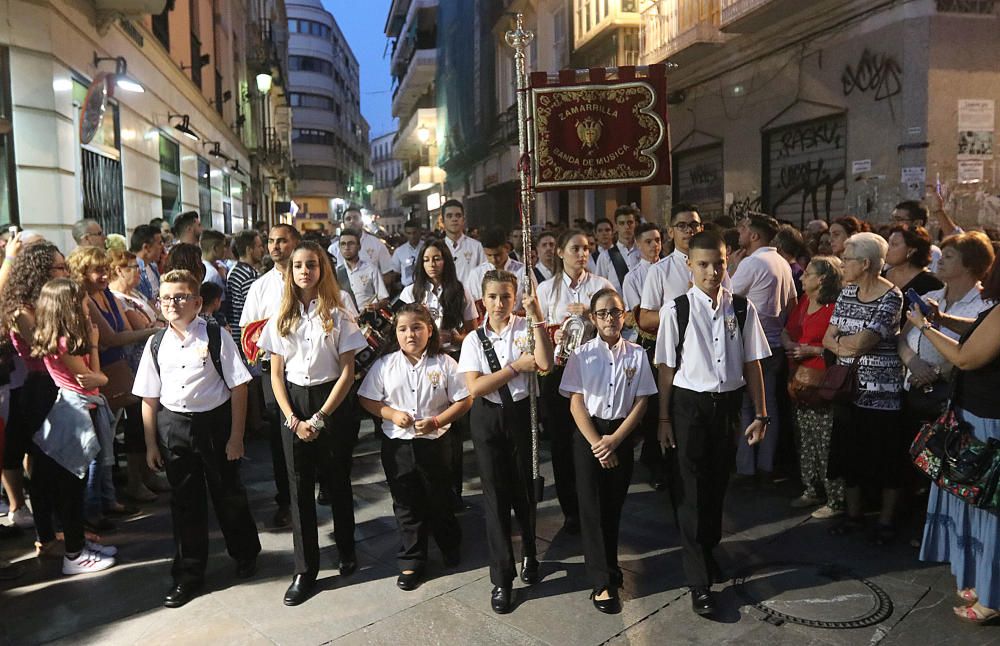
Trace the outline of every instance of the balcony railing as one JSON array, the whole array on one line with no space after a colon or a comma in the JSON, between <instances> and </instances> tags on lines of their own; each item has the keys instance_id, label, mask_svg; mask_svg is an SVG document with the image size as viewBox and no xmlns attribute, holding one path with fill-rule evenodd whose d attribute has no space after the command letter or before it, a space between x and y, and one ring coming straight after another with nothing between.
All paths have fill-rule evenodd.
<instances>
[{"instance_id":1,"label":"balcony railing","mask_svg":"<svg viewBox=\"0 0 1000 646\"><path fill-rule=\"evenodd\" d=\"M754 31L772 25L775 21L784 19L801 9L807 8L810 3L793 0L721 0L721 10L720 29L725 32L741 33Z\"/></svg>"},{"instance_id":2,"label":"balcony railing","mask_svg":"<svg viewBox=\"0 0 1000 646\"><path fill-rule=\"evenodd\" d=\"M647 64L658 63L675 56L684 50L700 44L716 45L724 42L725 36L719 31L721 0L658 0L643 12L641 36L643 62Z\"/></svg>"},{"instance_id":3,"label":"balcony railing","mask_svg":"<svg viewBox=\"0 0 1000 646\"><path fill-rule=\"evenodd\" d=\"M641 18L640 13L646 6L653 4L652 0L602 0L583 4L576 18L574 48L578 49L610 28L630 25L639 26Z\"/></svg>"}]
</instances>

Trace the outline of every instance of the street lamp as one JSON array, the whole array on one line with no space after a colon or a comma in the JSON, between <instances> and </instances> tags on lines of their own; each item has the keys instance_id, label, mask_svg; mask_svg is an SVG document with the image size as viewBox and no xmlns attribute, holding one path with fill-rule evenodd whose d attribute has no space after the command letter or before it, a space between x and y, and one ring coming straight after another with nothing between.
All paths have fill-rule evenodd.
<instances>
[{"instance_id":1,"label":"street lamp","mask_svg":"<svg viewBox=\"0 0 1000 646\"><path fill-rule=\"evenodd\" d=\"M425 145L429 142L431 134L430 130L425 126L421 126L416 130L417 137L421 144Z\"/></svg>"},{"instance_id":2,"label":"street lamp","mask_svg":"<svg viewBox=\"0 0 1000 646\"><path fill-rule=\"evenodd\" d=\"M270 73L261 73L256 75L256 86L260 94L268 94L272 86L273 79Z\"/></svg>"}]
</instances>

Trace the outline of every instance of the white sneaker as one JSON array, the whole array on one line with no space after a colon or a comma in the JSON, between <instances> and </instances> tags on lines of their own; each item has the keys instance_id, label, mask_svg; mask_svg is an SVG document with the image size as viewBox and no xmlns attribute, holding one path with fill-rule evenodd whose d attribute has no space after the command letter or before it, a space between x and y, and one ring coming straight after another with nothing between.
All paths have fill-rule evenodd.
<instances>
[{"instance_id":1,"label":"white sneaker","mask_svg":"<svg viewBox=\"0 0 1000 646\"><path fill-rule=\"evenodd\" d=\"M846 512L842 509L833 508L828 505L825 505L812 512L811 517L817 519L826 519L835 518L841 516Z\"/></svg>"},{"instance_id":2,"label":"white sneaker","mask_svg":"<svg viewBox=\"0 0 1000 646\"><path fill-rule=\"evenodd\" d=\"M21 507L11 513L10 516L13 525L21 529L32 529L35 525L32 513L27 507Z\"/></svg>"},{"instance_id":3,"label":"white sneaker","mask_svg":"<svg viewBox=\"0 0 1000 646\"><path fill-rule=\"evenodd\" d=\"M89 549L84 549L75 560L68 557L63 557L63 562L62 573L68 575L81 574L101 571L114 566L115 560L113 557L105 556Z\"/></svg>"},{"instance_id":4,"label":"white sneaker","mask_svg":"<svg viewBox=\"0 0 1000 646\"><path fill-rule=\"evenodd\" d=\"M105 557L113 557L117 555L119 549L115 546L103 545L89 540L85 540L86 549L97 553Z\"/></svg>"}]
</instances>

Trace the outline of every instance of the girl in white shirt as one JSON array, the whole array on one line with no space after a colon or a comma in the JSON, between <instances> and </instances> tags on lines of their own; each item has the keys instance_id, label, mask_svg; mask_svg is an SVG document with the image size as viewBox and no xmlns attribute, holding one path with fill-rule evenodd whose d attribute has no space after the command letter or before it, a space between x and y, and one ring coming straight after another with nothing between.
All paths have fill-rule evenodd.
<instances>
[{"instance_id":1,"label":"girl in white shirt","mask_svg":"<svg viewBox=\"0 0 1000 646\"><path fill-rule=\"evenodd\" d=\"M297 605L308 598L313 589L319 568L319 554L315 491L317 477L324 479L333 513L335 540L340 558L340 574L348 577L356 568L353 501L350 477L353 447L357 439L356 413L345 399L354 382L354 355L357 350L367 347L367 343L350 317L341 310L340 290L326 253L315 242L303 241L293 251L284 279L284 290L280 310L264 327L257 345L271 353L271 384L284 421L282 437L289 477L295 557L295 575L284 599L285 605Z\"/></svg>"},{"instance_id":2,"label":"girl in white shirt","mask_svg":"<svg viewBox=\"0 0 1000 646\"><path fill-rule=\"evenodd\" d=\"M541 405L540 410L545 430L551 442L553 472L558 500L565 519L564 528L570 534L579 533L579 517L575 482L572 440L574 427L567 400L558 393L563 371L558 351L561 340L560 327L569 316L587 316L592 296L603 288L614 289L609 281L588 271L587 263L590 258L590 247L586 234L577 230L568 230L558 238L556 250L556 273L538 287L538 300L551 331L555 330L554 341L557 345L556 366L551 372L540 379Z\"/></svg>"},{"instance_id":3,"label":"girl in white shirt","mask_svg":"<svg viewBox=\"0 0 1000 646\"><path fill-rule=\"evenodd\" d=\"M381 458L393 500L393 506L400 532L401 546L398 555L399 575L396 585L403 590L415 590L421 581L426 563L428 534L432 533L448 567L457 566L460 560L461 531L451 507L451 490L450 445L439 440L450 428L451 423L471 408L472 402L464 382L458 374L456 361L441 351L440 336L429 310L422 304L412 303L401 306L393 319L399 349L379 358L370 369L358 393L362 408L383 420Z\"/></svg>"},{"instance_id":4,"label":"girl in white shirt","mask_svg":"<svg viewBox=\"0 0 1000 646\"><path fill-rule=\"evenodd\" d=\"M573 445L585 564L593 586L591 597L596 608L602 612L613 614L621 611L617 590L622 584L622 572L617 563L619 523L633 468L632 432L639 426L646 409L648 396L658 391L644 348L621 337L625 311L623 299L612 289L603 289L595 294L590 304L590 317L598 332L598 336L580 347L569 359L562 378L560 394L570 398L570 409L579 433L575 435Z\"/></svg>"}]
</instances>

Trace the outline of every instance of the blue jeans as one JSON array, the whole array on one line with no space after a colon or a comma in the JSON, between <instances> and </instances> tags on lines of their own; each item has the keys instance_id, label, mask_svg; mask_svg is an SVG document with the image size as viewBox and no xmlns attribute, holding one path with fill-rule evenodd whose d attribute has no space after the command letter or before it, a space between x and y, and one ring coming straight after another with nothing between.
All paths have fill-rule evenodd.
<instances>
[{"instance_id":1,"label":"blue jeans","mask_svg":"<svg viewBox=\"0 0 1000 646\"><path fill-rule=\"evenodd\" d=\"M84 501L84 512L87 519L96 519L103 516L104 511L116 506L116 497L112 475L112 466L102 465L102 458L100 454L89 466Z\"/></svg>"},{"instance_id":2,"label":"blue jeans","mask_svg":"<svg viewBox=\"0 0 1000 646\"><path fill-rule=\"evenodd\" d=\"M780 346L771 348L772 356L760 361L762 371L767 413L771 419L763 441L753 447L749 445L743 433L755 417L754 404L748 392L744 396L740 429L737 444L736 472L741 475L754 475L757 471L772 472L779 435L780 425L777 392L777 377L785 358L785 350Z\"/></svg>"}]
</instances>

